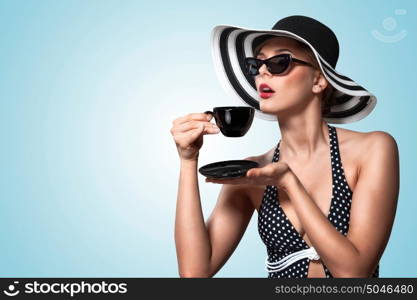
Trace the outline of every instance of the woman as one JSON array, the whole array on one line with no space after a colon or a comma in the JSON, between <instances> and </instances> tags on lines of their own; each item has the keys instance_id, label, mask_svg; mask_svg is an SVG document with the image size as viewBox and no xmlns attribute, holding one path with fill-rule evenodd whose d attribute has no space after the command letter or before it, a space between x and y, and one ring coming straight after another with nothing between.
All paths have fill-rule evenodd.
<instances>
[{"instance_id":1,"label":"woman","mask_svg":"<svg viewBox=\"0 0 417 300\"><path fill-rule=\"evenodd\" d=\"M249 170L244 178L205 180L210 182L223 184L215 208L205 223L202 212L197 177L198 156L205 134L216 134L220 131L210 121L212 116L199 113L189 114L174 120L171 132L176 143L181 162L175 229L175 237L180 277L213 277L231 255L241 239L254 211L258 211L258 228L261 238L267 247L266 268L269 277L379 277L379 261L387 244L394 220L399 190L399 160L396 142L388 133L377 131L364 133L331 126L327 123L346 123L360 120L371 112L376 102L376 97L349 78L334 71L338 56L338 44L336 36L328 27L314 19L302 16L291 16L278 21L270 31L251 30L228 26L218 26L213 30L214 59L223 83L247 104L256 108L257 117L278 121L281 140L264 154L245 158L258 162L261 166Z\"/></svg>"}]
</instances>

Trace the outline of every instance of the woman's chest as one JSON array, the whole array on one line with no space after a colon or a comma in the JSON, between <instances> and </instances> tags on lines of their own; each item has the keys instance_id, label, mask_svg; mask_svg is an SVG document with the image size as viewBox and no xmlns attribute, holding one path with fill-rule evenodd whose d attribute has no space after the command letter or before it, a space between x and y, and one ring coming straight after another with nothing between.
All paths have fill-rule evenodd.
<instances>
[{"instance_id":1,"label":"woman's chest","mask_svg":"<svg viewBox=\"0 0 417 300\"><path fill-rule=\"evenodd\" d=\"M293 167L289 164L295 175L299 180L310 197L320 209L327 218L331 207L333 194L340 189L339 183L345 179L351 190L353 191L357 180L357 165L352 161L347 159L338 166L333 165L329 162L327 167L325 161L316 161L310 164L298 165L293 164ZM281 190L277 190L276 195L276 199L272 199L278 204L278 198L280 208L298 233L308 242L309 241L301 222L298 217L295 208L286 194ZM257 186L248 190L250 200L259 213L262 201L265 198L266 186Z\"/></svg>"},{"instance_id":2,"label":"woman's chest","mask_svg":"<svg viewBox=\"0 0 417 300\"><path fill-rule=\"evenodd\" d=\"M262 186L252 190L251 198L258 212L258 229L261 237L266 245L278 253L282 253L282 251L298 251L313 246L303 227L301 220L298 217L295 209L287 195L281 190L271 187ZM346 168L346 172L340 167L331 167L331 170L320 169L319 165L310 165L300 169L292 168L295 175L297 176L310 197L316 204L325 216L332 220L333 214L337 213L337 217L346 220L345 216L335 211L343 208L349 211L348 202L337 201L338 196L342 195L338 189L343 188L343 185L337 182L346 182L353 191L356 182L354 166ZM308 261L308 272L306 272L306 277L326 277L325 268L321 261ZM336 228L345 234L347 230L348 219L346 222L334 224ZM340 203L341 207L337 207Z\"/></svg>"}]
</instances>

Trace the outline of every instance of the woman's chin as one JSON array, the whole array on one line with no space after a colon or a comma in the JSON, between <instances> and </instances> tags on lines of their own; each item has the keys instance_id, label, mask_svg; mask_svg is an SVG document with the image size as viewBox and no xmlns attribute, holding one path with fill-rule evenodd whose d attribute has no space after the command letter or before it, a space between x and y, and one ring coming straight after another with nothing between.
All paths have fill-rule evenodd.
<instances>
[{"instance_id":1,"label":"woman's chin","mask_svg":"<svg viewBox=\"0 0 417 300\"><path fill-rule=\"evenodd\" d=\"M260 101L259 106L261 111L265 113L274 114L276 114L279 110L279 108L271 101L270 100L272 99L264 99Z\"/></svg>"}]
</instances>

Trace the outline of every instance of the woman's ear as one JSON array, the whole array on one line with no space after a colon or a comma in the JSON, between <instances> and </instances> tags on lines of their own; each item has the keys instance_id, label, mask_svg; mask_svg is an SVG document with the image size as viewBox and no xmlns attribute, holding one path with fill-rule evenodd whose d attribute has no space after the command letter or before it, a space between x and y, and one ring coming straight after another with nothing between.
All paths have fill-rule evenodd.
<instances>
[{"instance_id":1,"label":"woman's ear","mask_svg":"<svg viewBox=\"0 0 417 300\"><path fill-rule=\"evenodd\" d=\"M328 83L324 76L320 71L317 76L315 76L313 85L312 90L313 93L318 94L324 91L328 84Z\"/></svg>"}]
</instances>

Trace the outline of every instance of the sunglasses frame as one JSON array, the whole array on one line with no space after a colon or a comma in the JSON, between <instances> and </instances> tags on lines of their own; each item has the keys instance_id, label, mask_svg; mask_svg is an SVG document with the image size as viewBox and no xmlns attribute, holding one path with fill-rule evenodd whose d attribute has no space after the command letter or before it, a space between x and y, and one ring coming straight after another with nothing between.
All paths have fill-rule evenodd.
<instances>
[{"instance_id":1,"label":"sunglasses frame","mask_svg":"<svg viewBox=\"0 0 417 300\"><path fill-rule=\"evenodd\" d=\"M283 73L288 69L292 62L298 63L309 66L315 68L311 63L301 60L294 58L291 54L286 53L282 54L279 54L264 60L254 57L247 57L244 59L245 65L245 70L248 76L255 76L259 75L259 69L265 64L267 68L268 72L269 72L274 75L278 75ZM270 61L271 60L275 59L278 57L282 57L287 58L288 63L287 65L282 71L278 72L272 72L272 69L271 64L277 64ZM251 74L248 70L248 62L246 62L250 59L251 60L255 60L257 63L257 67L256 74Z\"/></svg>"}]
</instances>

